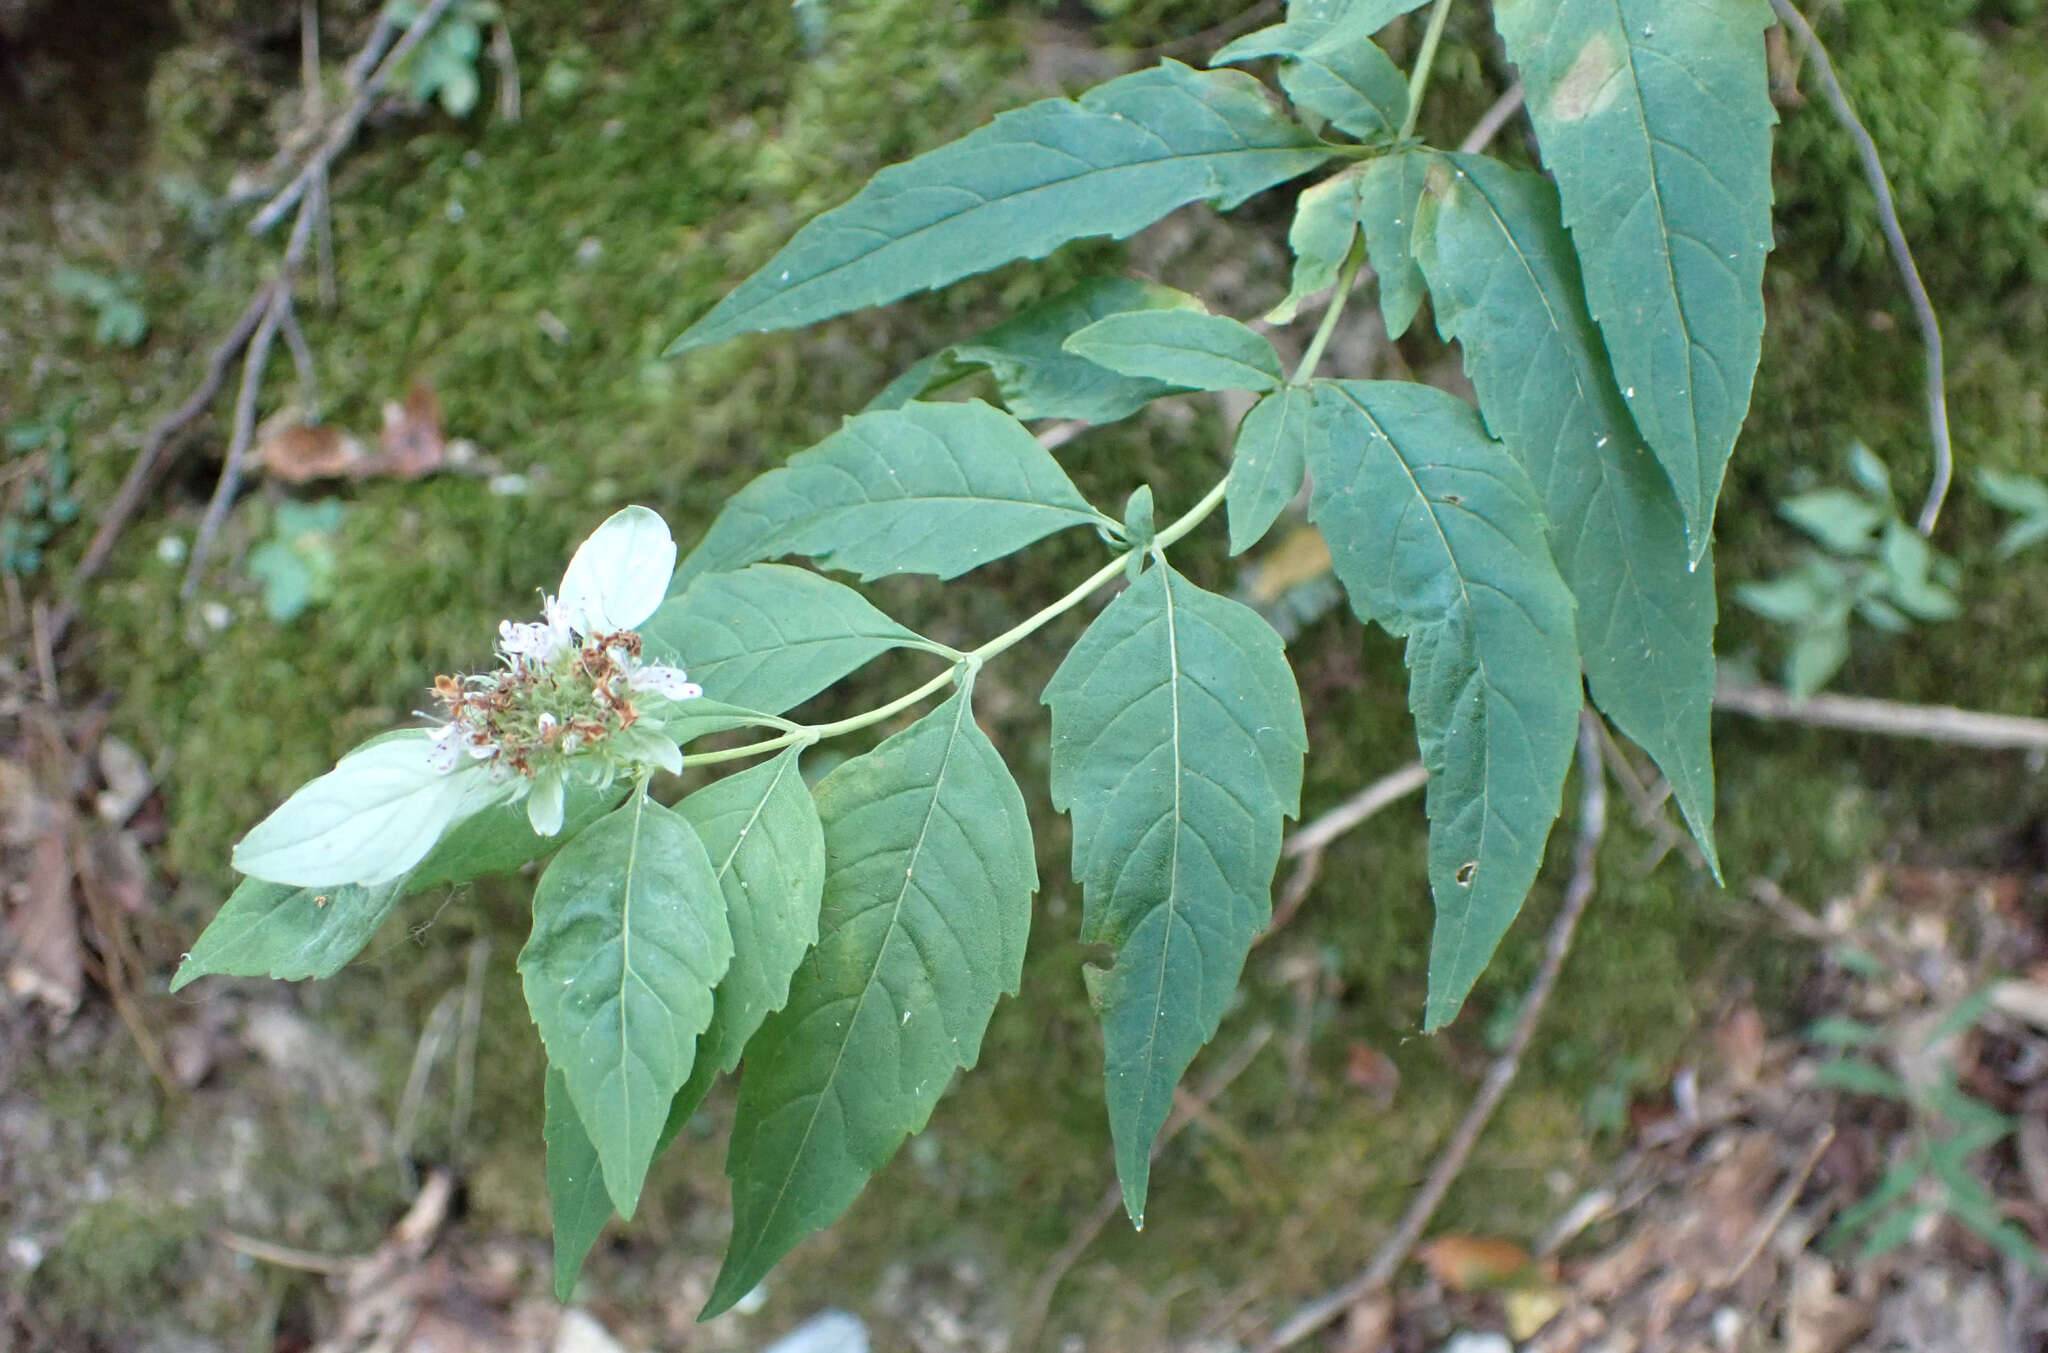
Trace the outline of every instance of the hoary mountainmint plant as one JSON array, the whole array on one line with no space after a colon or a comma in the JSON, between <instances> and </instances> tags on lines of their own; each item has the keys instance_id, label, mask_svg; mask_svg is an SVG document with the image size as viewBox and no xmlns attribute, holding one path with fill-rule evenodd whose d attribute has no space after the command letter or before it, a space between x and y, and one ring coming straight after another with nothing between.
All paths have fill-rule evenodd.
<instances>
[{"instance_id":1,"label":"hoary mountainmint plant","mask_svg":"<svg viewBox=\"0 0 2048 1353\"><path fill-rule=\"evenodd\" d=\"M1302 489L1355 613L1407 639L1411 707L1428 776L1429 872L1436 909L1424 1027L1452 1019L1524 900L1544 855L1586 698L1656 761L1712 862L1713 508L1751 390L1763 319L1760 278L1771 235L1765 0L1497 0L1494 22L1522 78L1545 174L1431 146L1415 127L1450 0L1435 0L1406 77L1371 38L1417 0L1292 0L1283 23L1230 43L1206 70L1169 62L1026 108L878 175L850 201L816 219L674 343L673 353L873 306L1092 236L1124 237L1194 202L1225 208L1309 174L1291 229L1295 285L1272 323L1330 296L1291 373L1263 334L1173 289L1117 276L1094 279L916 365L831 436L740 490L683 559L655 513L626 507L582 544L539 621L502 627L493 672L437 680L438 716L362 745L251 831L234 853L243 881L177 973L327 977L349 960L403 895L543 860L519 971L547 1054L545 1130L561 1293L612 1211L631 1215L648 1169L720 1075L743 1068L729 1153L734 1234L706 1313L727 1309L808 1233L833 1221L972 1063L998 997L1018 990L1036 877L1027 803L973 709L980 671L1061 615L1112 591L1048 684L1052 804L1071 816L1083 940L1115 955L1088 979L1103 1029L1105 1097L1128 1214L1144 1218L1150 1152L1186 1067L1217 1030L1269 907L1285 819L1296 815L1308 740L1282 641L1259 615L1176 572L1170 551L1223 507L1232 552L1256 544ZM1141 484L1116 514L1088 501L1020 418L1113 422L1164 396L1209 389L1253 392L1226 478L1174 516ZM955 577L1064 530L1087 528L1109 542L1109 560L1028 618L967 652L922 637L830 574ZM1399 336L1428 297L1441 333L1459 343L1478 407L1425 385L1320 374L1321 357L1368 262L1388 331ZM891 648L929 655L930 679L855 717L807 725L785 715ZM809 749L886 721L899 730L807 784ZM985 369L1006 408L931 395ZM681 772L688 792L671 806L649 794L654 771ZM754 740L693 751L693 739L746 727ZM1269 62L1285 102L1244 70Z\"/></svg>"}]
</instances>

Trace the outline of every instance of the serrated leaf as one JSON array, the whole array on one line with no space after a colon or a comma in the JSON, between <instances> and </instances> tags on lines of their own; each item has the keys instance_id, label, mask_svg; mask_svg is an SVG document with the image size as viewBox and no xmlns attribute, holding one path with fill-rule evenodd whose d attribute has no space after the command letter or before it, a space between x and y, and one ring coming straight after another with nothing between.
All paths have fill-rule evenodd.
<instances>
[{"instance_id":1,"label":"serrated leaf","mask_svg":"<svg viewBox=\"0 0 2048 1353\"><path fill-rule=\"evenodd\" d=\"M1714 784L1710 742L1716 612L1711 554L1691 568L1682 520L1667 480L1647 452L1614 384L1605 349L1585 307L1577 264L1562 227L1555 190L1542 177L1478 156L1446 156L1422 211L1415 241L1444 338L1458 340L1488 427L1529 471L1551 524L1551 551L1579 606L1578 638L1593 699L1659 765L1709 863L1719 873L1713 840Z\"/></svg>"},{"instance_id":2,"label":"serrated leaf","mask_svg":"<svg viewBox=\"0 0 2048 1353\"><path fill-rule=\"evenodd\" d=\"M547 1186L550 1199L554 1256L554 1290L559 1302L570 1301L583 1261L615 1211L604 1183L599 1157L575 1108L563 1071L551 1065L547 1070L544 1088L544 1134Z\"/></svg>"},{"instance_id":3,"label":"serrated leaf","mask_svg":"<svg viewBox=\"0 0 2048 1353\"><path fill-rule=\"evenodd\" d=\"M792 974L817 938L826 856L820 815L798 768L799 748L792 747L771 760L724 778L686 797L676 809L695 827L710 856L726 900L726 912L733 936L734 959L716 990L714 1018L698 1042L692 1074L672 1105L664 1136L670 1136L696 1110L718 1073L738 1067L744 1049L768 1015L786 1004Z\"/></svg>"},{"instance_id":4,"label":"serrated leaf","mask_svg":"<svg viewBox=\"0 0 2048 1353\"><path fill-rule=\"evenodd\" d=\"M1265 57L1282 57L1279 79L1292 103L1362 141L1392 137L1408 112L1408 82L1388 56L1369 39L1383 23L1368 5L1306 7L1290 13L1288 21L1238 38L1213 56L1211 66Z\"/></svg>"},{"instance_id":5,"label":"serrated leaf","mask_svg":"<svg viewBox=\"0 0 2048 1353\"><path fill-rule=\"evenodd\" d=\"M1226 486L1226 503L1231 554L1241 553L1261 539L1300 489L1306 470L1306 455L1314 396L1307 388L1284 388L1262 399L1245 416L1236 435Z\"/></svg>"},{"instance_id":6,"label":"serrated leaf","mask_svg":"<svg viewBox=\"0 0 2048 1353\"><path fill-rule=\"evenodd\" d=\"M1066 351L1119 374L1191 389L1268 391L1278 386L1284 378L1278 355L1264 337L1229 317L1188 310L1153 310L1110 315L1073 334L1063 343Z\"/></svg>"},{"instance_id":7,"label":"serrated leaf","mask_svg":"<svg viewBox=\"0 0 2048 1353\"><path fill-rule=\"evenodd\" d=\"M1453 1017L1517 913L1538 870L1574 750L1581 692L1572 600L1548 551L1539 501L1525 471L1485 430L1473 409L1441 391L1410 382L1317 382L1310 469L1314 483L1309 516L1329 539L1334 569L1358 615L1408 638L1409 698L1428 775L1429 871L1436 908L1424 1028L1438 1028Z\"/></svg>"},{"instance_id":8,"label":"serrated leaf","mask_svg":"<svg viewBox=\"0 0 2048 1353\"><path fill-rule=\"evenodd\" d=\"M1368 259L1378 278L1379 303L1389 336L1397 339L1407 331L1419 309L1425 289L1423 276L1413 256L1413 239L1420 200L1428 174L1429 157L1419 151L1376 158L1365 166L1356 191L1356 210L1367 241Z\"/></svg>"},{"instance_id":9,"label":"serrated leaf","mask_svg":"<svg viewBox=\"0 0 2048 1353\"><path fill-rule=\"evenodd\" d=\"M1583 267L1585 289L1634 420L1674 486L1695 559L1703 558L1726 465L1749 403L1764 319L1760 280L1771 239L1770 130L1776 119L1769 96L1763 35L1774 19L1764 0L1673 5L1661 0L1501 0L1494 22L1523 78L1544 164L1559 183L1564 217Z\"/></svg>"},{"instance_id":10,"label":"serrated leaf","mask_svg":"<svg viewBox=\"0 0 2048 1353\"><path fill-rule=\"evenodd\" d=\"M572 1099L599 1155L608 1191L621 1215L631 1216L672 1098L690 1074L694 1043L713 1015L711 993L733 956L724 895L696 833L682 817L636 791L624 806L587 828L554 857L535 891L533 931L518 960L528 1004L552 1064L562 1069Z\"/></svg>"},{"instance_id":11,"label":"serrated leaf","mask_svg":"<svg viewBox=\"0 0 2048 1353\"><path fill-rule=\"evenodd\" d=\"M1167 566L1154 566L1132 584L1088 627L1044 691L1052 713L1052 797L1072 819L1074 874L1085 890L1081 941L1111 946L1117 959L1101 988L1107 1102L1127 1213L1142 1226L1149 1174L1149 1154L1184 1070L1216 1030L1232 998L1251 941L1271 917L1270 884L1278 859L1283 817L1296 814L1306 739L1298 694L1278 635L1249 608L1194 587Z\"/></svg>"},{"instance_id":12,"label":"serrated leaf","mask_svg":"<svg viewBox=\"0 0 2048 1353\"><path fill-rule=\"evenodd\" d=\"M1355 165L1303 189L1296 199L1295 212L1289 231L1289 246L1295 258L1289 294L1264 317L1271 324L1291 323L1303 303L1334 286L1359 233L1358 188L1365 166Z\"/></svg>"},{"instance_id":13,"label":"serrated leaf","mask_svg":"<svg viewBox=\"0 0 2048 1353\"><path fill-rule=\"evenodd\" d=\"M1018 988L1036 878L1027 809L1001 758L971 717L970 692L963 690L901 733L835 769L815 790L828 852L819 942L796 973L788 1006L768 1019L750 1043L726 1171L734 1181L734 1237L704 1314L716 1315L746 1293L804 1236L835 1219L910 1133L921 1130L956 1069L973 1065L997 998Z\"/></svg>"},{"instance_id":14,"label":"serrated leaf","mask_svg":"<svg viewBox=\"0 0 2048 1353\"><path fill-rule=\"evenodd\" d=\"M919 636L887 617L853 589L806 570L782 565L755 564L737 571L701 574L659 608L639 630L651 653L685 667L707 698L777 715L790 710L892 647L925 645Z\"/></svg>"},{"instance_id":15,"label":"serrated leaf","mask_svg":"<svg viewBox=\"0 0 2048 1353\"><path fill-rule=\"evenodd\" d=\"M168 988L174 992L205 975L266 976L282 980L319 979L334 975L360 952L405 892L405 879L367 887L359 885L304 887L246 878L239 884L181 962Z\"/></svg>"},{"instance_id":16,"label":"serrated leaf","mask_svg":"<svg viewBox=\"0 0 2048 1353\"><path fill-rule=\"evenodd\" d=\"M1119 374L1064 350L1066 338L1107 316L1120 313L1202 308L1199 299L1172 288L1128 278L1109 276L1086 279L1066 291L1029 307L949 352L957 361L987 366L994 377L1005 405L1017 419L1074 419L1097 425L1131 416L1152 400L1180 389L1164 382Z\"/></svg>"},{"instance_id":17,"label":"serrated leaf","mask_svg":"<svg viewBox=\"0 0 2048 1353\"><path fill-rule=\"evenodd\" d=\"M1049 99L997 116L992 123L947 146L878 173L852 200L807 224L787 246L670 346L670 355L739 335L801 325L939 286L1016 259L1042 257L1070 240L1094 236L1123 238L1191 202L1206 201L1224 209L1324 162L1333 152L1271 106L1257 82L1237 72L1201 72L1170 61L1112 80L1073 100Z\"/></svg>"},{"instance_id":18,"label":"serrated leaf","mask_svg":"<svg viewBox=\"0 0 2048 1353\"><path fill-rule=\"evenodd\" d=\"M755 480L730 499L703 539L675 572L670 592L680 592L699 576L787 554L800 554L870 578L908 572L951 578L1070 526L1108 522L1088 504L1050 454L1013 418L977 400L958 403L922 404L854 416L824 442Z\"/></svg>"}]
</instances>

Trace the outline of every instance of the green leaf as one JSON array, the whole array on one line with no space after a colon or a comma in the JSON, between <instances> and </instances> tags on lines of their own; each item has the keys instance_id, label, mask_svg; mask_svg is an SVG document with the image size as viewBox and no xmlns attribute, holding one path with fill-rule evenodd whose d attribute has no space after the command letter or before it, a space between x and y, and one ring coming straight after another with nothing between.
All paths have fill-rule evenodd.
<instances>
[{"instance_id":1,"label":"green leaf","mask_svg":"<svg viewBox=\"0 0 2048 1353\"><path fill-rule=\"evenodd\" d=\"M599 1154L608 1191L620 1213L630 1218L672 1098L691 1072L693 1043L712 1017L712 989L725 972L733 952L722 890L697 835L682 817L636 791L624 806L586 829L557 853L535 891L533 931L518 960L528 1004L552 1064L562 1069L571 1098Z\"/></svg>"},{"instance_id":2,"label":"green leaf","mask_svg":"<svg viewBox=\"0 0 2048 1353\"><path fill-rule=\"evenodd\" d=\"M1271 324L1291 323L1303 303L1334 286L1359 233L1359 185L1365 171L1364 165L1355 165L1303 189L1296 199L1295 213L1289 231L1289 246L1295 257L1290 290L1284 300L1264 317Z\"/></svg>"},{"instance_id":3,"label":"green leaf","mask_svg":"<svg viewBox=\"0 0 2048 1353\"><path fill-rule=\"evenodd\" d=\"M174 993L204 975L266 976L283 980L331 977L359 953L392 910L407 887L403 879L372 886L303 887L244 878L181 962L168 988Z\"/></svg>"},{"instance_id":4,"label":"green leaf","mask_svg":"<svg viewBox=\"0 0 2048 1353\"><path fill-rule=\"evenodd\" d=\"M1979 469L1974 473L1979 492L1996 505L2010 512L2032 515L2048 515L2048 483L2031 476L2005 473L1988 469Z\"/></svg>"},{"instance_id":5,"label":"green leaf","mask_svg":"<svg viewBox=\"0 0 2048 1353\"><path fill-rule=\"evenodd\" d=\"M1191 389L1268 391L1280 385L1284 378L1278 355L1265 338L1229 317L1179 309L1126 312L1103 318L1067 338L1064 350L1117 373Z\"/></svg>"},{"instance_id":6,"label":"green leaf","mask_svg":"<svg viewBox=\"0 0 2048 1353\"><path fill-rule=\"evenodd\" d=\"M1704 556L1726 464L1749 403L1764 320L1760 278L1771 241L1770 131L1775 119L1768 92L1763 33L1775 21L1765 0L1674 5L1662 0L1500 0L1494 22L1523 77L1544 163L1557 181L1590 301L1628 407L1676 491L1695 561Z\"/></svg>"},{"instance_id":7,"label":"green leaf","mask_svg":"<svg viewBox=\"0 0 2048 1353\"><path fill-rule=\"evenodd\" d=\"M1279 81L1294 104L1363 141L1392 137L1408 113L1408 83L1391 59L1369 39L1382 24L1369 6L1306 6L1284 23L1242 36L1215 54L1211 66L1264 57L1282 57Z\"/></svg>"},{"instance_id":8,"label":"green leaf","mask_svg":"<svg viewBox=\"0 0 2048 1353\"><path fill-rule=\"evenodd\" d=\"M911 1132L921 1130L956 1069L973 1065L997 998L1018 988L1036 878L1029 821L1023 799L996 750L972 720L969 690L963 690L913 725L834 770L815 790L828 855L819 941L797 972L787 1007L768 1018L750 1044L726 1171L733 1178L734 1237L704 1314L716 1315L744 1295L804 1236L836 1218Z\"/></svg>"},{"instance_id":9,"label":"green leaf","mask_svg":"<svg viewBox=\"0 0 2048 1353\"><path fill-rule=\"evenodd\" d=\"M942 285L1016 259L1042 257L1069 240L1094 236L1125 237L1189 203L1205 200L1225 209L1324 162L1333 152L1270 106L1259 83L1237 72L1199 72L1169 61L1104 83L1075 101L1051 98L1008 113L954 143L878 173L852 200L818 218L670 346L670 355L747 333L798 326Z\"/></svg>"},{"instance_id":10,"label":"green leaf","mask_svg":"<svg viewBox=\"0 0 2048 1353\"><path fill-rule=\"evenodd\" d=\"M598 1155L576 1111L564 1072L550 1064L545 1075L543 1136L546 1150L546 1175L551 1207L554 1253L554 1288L558 1301L566 1303L571 1299L582 1264L614 1211L604 1180Z\"/></svg>"},{"instance_id":11,"label":"green leaf","mask_svg":"<svg viewBox=\"0 0 2048 1353\"><path fill-rule=\"evenodd\" d=\"M1407 331L1419 309L1425 290L1423 275L1412 253L1420 200L1428 177L1430 157L1417 151L1374 159L1365 166L1356 190L1356 209L1367 240L1368 259L1378 278L1379 303L1389 336L1397 339Z\"/></svg>"},{"instance_id":12,"label":"green leaf","mask_svg":"<svg viewBox=\"0 0 2048 1353\"><path fill-rule=\"evenodd\" d=\"M1226 487L1226 504L1231 554L1241 553L1262 538L1299 490L1305 474L1310 421L1314 403L1313 392L1299 388L1284 388L1262 399L1243 419L1236 437Z\"/></svg>"},{"instance_id":13,"label":"green leaf","mask_svg":"<svg viewBox=\"0 0 2048 1353\"><path fill-rule=\"evenodd\" d=\"M1440 1027L1455 1015L1520 907L1540 865L1574 749L1581 693L1572 600L1551 559L1536 491L1513 456L1487 437L1476 413L1455 398L1427 386L1398 382L1317 382L1310 459L1314 488L1309 515L1328 539L1335 571L1359 616L1408 637L1409 698L1428 775L1429 871L1437 912L1431 947L1425 1029Z\"/></svg>"},{"instance_id":14,"label":"green leaf","mask_svg":"<svg viewBox=\"0 0 2048 1353\"><path fill-rule=\"evenodd\" d=\"M1160 381L1119 374L1064 349L1066 338L1107 316L1132 312L1201 310L1198 299L1172 288L1118 276L1087 278L1070 289L1026 309L949 352L959 362L984 365L992 372L1005 404L1017 419L1073 419L1100 425L1130 416L1154 399L1180 389Z\"/></svg>"},{"instance_id":15,"label":"green leaf","mask_svg":"<svg viewBox=\"0 0 2048 1353\"><path fill-rule=\"evenodd\" d=\"M677 1097L668 1122L678 1129L701 1101L718 1073L738 1067L744 1049L769 1014L782 1008L788 998L791 976L817 938L826 856L825 840L817 808L798 768L799 748L792 747L771 760L724 778L686 797L676 808L693 826L707 849L725 897L733 939L733 961L715 992L715 1015L699 1041L691 1077Z\"/></svg>"},{"instance_id":16,"label":"green leaf","mask_svg":"<svg viewBox=\"0 0 2048 1353\"><path fill-rule=\"evenodd\" d=\"M454 825L403 883L406 893L418 893L435 886L464 884L486 875L511 873L551 852L619 805L627 787L617 783L601 788L573 779L566 788L564 828L560 834L543 838L532 830L525 802L495 804Z\"/></svg>"},{"instance_id":17,"label":"green leaf","mask_svg":"<svg viewBox=\"0 0 2048 1353\"><path fill-rule=\"evenodd\" d=\"M1559 570L1578 603L1578 638L1593 699L1616 724L1651 755L1668 782L1712 869L1720 871L1713 842L1714 782L1710 742L1716 608L1711 556L1691 568L1682 520L1667 481L1649 456L1613 382L1604 346L1585 308L1578 268L1562 227L1555 191L1544 178L1479 156L1445 156L1420 215L1415 246L1436 300L1437 321L1445 338L1458 340L1487 425L1530 473L1551 526L1551 545Z\"/></svg>"},{"instance_id":18,"label":"green leaf","mask_svg":"<svg viewBox=\"0 0 2048 1353\"><path fill-rule=\"evenodd\" d=\"M1844 489L1828 488L1789 497L1779 504L1780 515L1834 553L1844 555L1869 553L1872 545L1871 536L1888 518L1886 509L1861 495Z\"/></svg>"},{"instance_id":19,"label":"green leaf","mask_svg":"<svg viewBox=\"0 0 2048 1353\"><path fill-rule=\"evenodd\" d=\"M892 647L924 645L926 641L883 614L851 588L806 570L781 565L756 564L734 572L699 574L677 595L671 596L639 629L651 652L684 667L709 698L776 715L790 710Z\"/></svg>"},{"instance_id":20,"label":"green leaf","mask_svg":"<svg viewBox=\"0 0 2048 1353\"><path fill-rule=\"evenodd\" d=\"M1931 621L1954 619L1959 613L1959 605L1953 593L1933 580L1930 574L1935 562L1933 551L1924 539L1901 521L1894 519L1886 524L1881 540L1880 555L1892 600L1917 619Z\"/></svg>"},{"instance_id":21,"label":"green leaf","mask_svg":"<svg viewBox=\"0 0 2048 1353\"><path fill-rule=\"evenodd\" d=\"M1288 22L1293 24L1330 25L1341 21L1362 25L1367 33L1377 32L1402 15L1421 7L1427 0L1288 0L1286 10Z\"/></svg>"},{"instance_id":22,"label":"green leaf","mask_svg":"<svg viewBox=\"0 0 2048 1353\"><path fill-rule=\"evenodd\" d=\"M1052 797L1073 821L1073 872L1085 890L1081 941L1111 946L1117 958L1101 990L1107 1102L1126 1211L1142 1226L1151 1150L1184 1070L1216 1030L1232 998L1252 940L1271 918L1270 886L1280 847L1283 817L1296 814L1306 742L1299 697L1278 635L1249 608L1197 588L1163 564L1147 571L1089 626L1044 691L1052 713Z\"/></svg>"},{"instance_id":23,"label":"green leaf","mask_svg":"<svg viewBox=\"0 0 2048 1353\"><path fill-rule=\"evenodd\" d=\"M1088 505L1052 457L1014 418L978 401L938 404L911 403L899 409L856 415L825 441L749 484L729 500L703 539L676 571L669 590L679 593L701 574L729 570L783 554L800 554L870 578L908 572L951 578L1070 526L1108 521Z\"/></svg>"}]
</instances>

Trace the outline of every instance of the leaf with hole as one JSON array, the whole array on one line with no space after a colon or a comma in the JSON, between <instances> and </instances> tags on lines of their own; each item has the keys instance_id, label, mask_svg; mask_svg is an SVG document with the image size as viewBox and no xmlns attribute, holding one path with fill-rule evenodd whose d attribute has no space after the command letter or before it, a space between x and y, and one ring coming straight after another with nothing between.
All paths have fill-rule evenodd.
<instances>
[{"instance_id":1,"label":"leaf with hole","mask_svg":"<svg viewBox=\"0 0 2048 1353\"><path fill-rule=\"evenodd\" d=\"M819 941L797 972L788 1006L768 1018L749 1044L727 1165L733 1183L734 1235L704 1314L716 1315L744 1295L804 1236L835 1219L910 1133L921 1130L956 1069L972 1066L998 996L1017 990L1036 883L1029 818L1021 795L996 750L972 719L969 690L962 690L908 728L834 770L815 790L827 851Z\"/></svg>"},{"instance_id":2,"label":"leaf with hole","mask_svg":"<svg viewBox=\"0 0 2048 1353\"><path fill-rule=\"evenodd\" d=\"M1588 298L1631 414L1676 491L1694 561L1703 558L1727 461L1749 404L1764 320L1761 279L1771 242L1771 128L1776 120L1768 89L1764 34L1774 21L1766 0L1674 5L1661 0L1500 0L1494 22L1527 87L1526 102L1545 164L1557 182Z\"/></svg>"},{"instance_id":3,"label":"leaf with hole","mask_svg":"<svg viewBox=\"0 0 2048 1353\"><path fill-rule=\"evenodd\" d=\"M704 537L675 573L670 592L680 592L700 576L790 553L870 578L916 572L948 579L1074 525L1115 524L1091 508L1050 454L1014 418L979 401L940 404L915 403L853 417L827 440L752 482L729 500Z\"/></svg>"},{"instance_id":4,"label":"leaf with hole","mask_svg":"<svg viewBox=\"0 0 2048 1353\"><path fill-rule=\"evenodd\" d=\"M1309 464L1314 483L1309 516L1328 538L1334 568L1359 616L1408 639L1409 695L1428 779L1429 872L1437 913L1431 948L1425 1029L1437 1028L1453 1018L1519 909L1537 873L1574 750L1581 692L1572 599L1549 553L1538 496L1521 465L1489 436L1472 408L1439 390L1411 383L1318 381Z\"/></svg>"},{"instance_id":5,"label":"leaf with hole","mask_svg":"<svg viewBox=\"0 0 2048 1353\"><path fill-rule=\"evenodd\" d=\"M712 992L733 955L725 898L702 843L684 818L636 791L626 804L573 838L552 860L535 891L533 930L517 961L528 1004L552 1064L562 1069L571 1098L598 1154L608 1192L621 1215L631 1216L673 1096L690 1075L695 1040L712 1018Z\"/></svg>"},{"instance_id":6,"label":"leaf with hole","mask_svg":"<svg viewBox=\"0 0 2048 1353\"><path fill-rule=\"evenodd\" d=\"M1719 871L1713 842L1714 784L1710 742L1716 608L1711 554L1692 568L1676 501L1628 415L1580 289L1578 267L1561 223L1555 190L1541 177L1480 156L1442 156L1420 216L1416 242L1443 336L1458 341L1488 427L1528 470L1550 522L1552 552L1578 604L1578 638L1593 699L1616 724L1651 755L1668 782L1708 861Z\"/></svg>"},{"instance_id":7,"label":"leaf with hole","mask_svg":"<svg viewBox=\"0 0 2048 1353\"><path fill-rule=\"evenodd\" d=\"M852 200L809 223L774 257L671 345L670 355L748 333L798 326L940 286L1013 260L1042 257L1066 242L1095 235L1122 239L1187 204L1205 200L1223 209L1322 164L1333 152L1271 106L1257 82L1237 72L1199 71L1170 61L1104 83L1075 100L1048 99L1002 115L962 139L877 174Z\"/></svg>"},{"instance_id":8,"label":"leaf with hole","mask_svg":"<svg viewBox=\"0 0 2048 1353\"><path fill-rule=\"evenodd\" d=\"M1169 1112L1175 1087L1197 1052L1212 1038L1232 998L1252 940L1271 917L1270 889L1285 817L1296 814L1306 740L1298 693L1278 635L1250 609L1192 585L1167 565L1146 571L1097 617L1066 657L1043 695L1052 712L1052 796L1073 821L1073 872L1085 892L1081 940L1115 950L1115 965L1097 985L1104 1034L1106 1097L1126 1211L1142 1226L1152 1145Z\"/></svg>"}]
</instances>

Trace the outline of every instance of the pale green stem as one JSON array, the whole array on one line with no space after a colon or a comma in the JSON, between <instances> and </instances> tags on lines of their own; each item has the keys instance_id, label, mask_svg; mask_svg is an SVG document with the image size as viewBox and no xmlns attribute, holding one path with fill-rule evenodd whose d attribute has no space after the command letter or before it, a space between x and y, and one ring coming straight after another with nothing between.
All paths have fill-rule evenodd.
<instances>
[{"instance_id":1,"label":"pale green stem","mask_svg":"<svg viewBox=\"0 0 2048 1353\"><path fill-rule=\"evenodd\" d=\"M1398 136L1403 142L1414 135L1433 66L1450 8L1450 0L1436 0L1410 76L1408 109Z\"/></svg>"},{"instance_id":2,"label":"pale green stem","mask_svg":"<svg viewBox=\"0 0 2048 1353\"><path fill-rule=\"evenodd\" d=\"M916 688L875 709L827 724L794 727L780 736L739 747L685 756L686 767L709 765L771 753L799 743L806 745L874 725L956 683L963 672L976 672L985 662L1025 639L1062 614L1074 608L1125 569L1133 551L1126 550L1090 575L1066 594L1017 625L959 657L959 661ZM1161 553L1206 519L1224 500L1228 480L1217 482L1192 508L1157 533L1149 549Z\"/></svg>"},{"instance_id":3,"label":"pale green stem","mask_svg":"<svg viewBox=\"0 0 2048 1353\"><path fill-rule=\"evenodd\" d=\"M1333 291L1332 298L1308 347L1302 356L1289 383L1298 386L1305 384L1313 375L1341 317L1364 260L1364 250L1355 244L1341 270Z\"/></svg>"}]
</instances>

